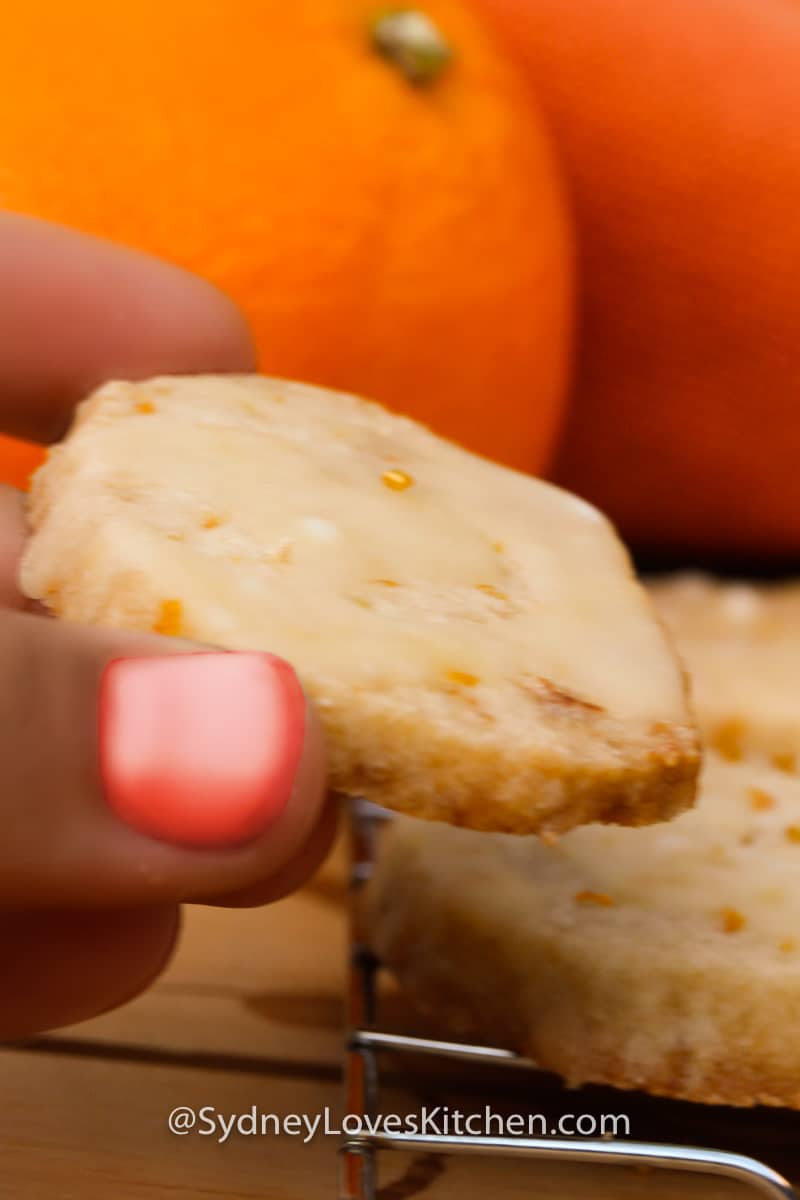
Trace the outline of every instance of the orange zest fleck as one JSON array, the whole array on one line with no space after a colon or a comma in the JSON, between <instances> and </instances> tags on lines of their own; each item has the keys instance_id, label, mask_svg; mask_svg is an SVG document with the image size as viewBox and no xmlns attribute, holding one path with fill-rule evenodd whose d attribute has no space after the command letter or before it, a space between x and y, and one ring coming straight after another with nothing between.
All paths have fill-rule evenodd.
<instances>
[{"instance_id":1,"label":"orange zest fleck","mask_svg":"<svg viewBox=\"0 0 800 1200\"><path fill-rule=\"evenodd\" d=\"M790 825L785 830L785 835L788 840L794 843L800 843L800 826L796 825Z\"/></svg>"},{"instance_id":2,"label":"orange zest fleck","mask_svg":"<svg viewBox=\"0 0 800 1200\"><path fill-rule=\"evenodd\" d=\"M796 943L795 939L791 937L788 937L781 940L778 944L778 949L783 953L791 953L796 947Z\"/></svg>"},{"instance_id":3,"label":"orange zest fleck","mask_svg":"<svg viewBox=\"0 0 800 1200\"><path fill-rule=\"evenodd\" d=\"M207 516L206 516L202 522L202 527L205 529L211 529L220 525L220 518L217 516L212 514Z\"/></svg>"},{"instance_id":4,"label":"orange zest fleck","mask_svg":"<svg viewBox=\"0 0 800 1200\"><path fill-rule=\"evenodd\" d=\"M749 789L749 796L751 807L756 810L765 811L774 808L776 804L775 798L769 793L759 788L753 787Z\"/></svg>"},{"instance_id":5,"label":"orange zest fleck","mask_svg":"<svg viewBox=\"0 0 800 1200\"><path fill-rule=\"evenodd\" d=\"M42 446L0 434L0 482L7 483L24 491L28 490L31 473L50 457L49 452Z\"/></svg>"},{"instance_id":6,"label":"orange zest fleck","mask_svg":"<svg viewBox=\"0 0 800 1200\"><path fill-rule=\"evenodd\" d=\"M724 908L721 912L722 925L724 933L734 933L740 931L746 924L746 919L742 913L735 909L731 908Z\"/></svg>"},{"instance_id":7,"label":"orange zest fleck","mask_svg":"<svg viewBox=\"0 0 800 1200\"><path fill-rule=\"evenodd\" d=\"M478 591L497 599L504 601L508 599L508 595L491 584L478 584L476 587Z\"/></svg>"},{"instance_id":8,"label":"orange zest fleck","mask_svg":"<svg viewBox=\"0 0 800 1200\"><path fill-rule=\"evenodd\" d=\"M606 893L586 889L576 893L574 898L577 903L584 904L591 904L604 907L611 907L615 905L613 898Z\"/></svg>"},{"instance_id":9,"label":"orange zest fleck","mask_svg":"<svg viewBox=\"0 0 800 1200\"><path fill-rule=\"evenodd\" d=\"M176 599L166 599L161 602L158 616L152 627L153 632L167 636L180 636L182 629L183 608L181 600Z\"/></svg>"},{"instance_id":10,"label":"orange zest fleck","mask_svg":"<svg viewBox=\"0 0 800 1200\"><path fill-rule=\"evenodd\" d=\"M501 541L494 541L491 547L494 552L498 554L501 554L505 552L505 544Z\"/></svg>"},{"instance_id":11,"label":"orange zest fleck","mask_svg":"<svg viewBox=\"0 0 800 1200\"><path fill-rule=\"evenodd\" d=\"M773 766L777 769L787 773L793 773L796 769L797 763L795 754L791 752L777 752L772 755L771 761Z\"/></svg>"},{"instance_id":12,"label":"orange zest fleck","mask_svg":"<svg viewBox=\"0 0 800 1200\"><path fill-rule=\"evenodd\" d=\"M137 402L135 406L137 412L144 414L151 414L155 412L155 406L150 400L142 399Z\"/></svg>"},{"instance_id":13,"label":"orange zest fleck","mask_svg":"<svg viewBox=\"0 0 800 1200\"><path fill-rule=\"evenodd\" d=\"M391 579L377 578L369 581L374 584L390 588L395 588L399 586L397 582Z\"/></svg>"},{"instance_id":14,"label":"orange zest fleck","mask_svg":"<svg viewBox=\"0 0 800 1200\"><path fill-rule=\"evenodd\" d=\"M412 486L414 481L412 477L404 471L397 469L390 469L383 472L381 479L385 486L394 491L403 491Z\"/></svg>"},{"instance_id":15,"label":"orange zest fleck","mask_svg":"<svg viewBox=\"0 0 800 1200\"><path fill-rule=\"evenodd\" d=\"M453 683L468 687L472 687L476 685L480 682L479 677L471 673L458 670L447 670L447 679Z\"/></svg>"},{"instance_id":16,"label":"orange zest fleck","mask_svg":"<svg viewBox=\"0 0 800 1200\"><path fill-rule=\"evenodd\" d=\"M712 745L727 761L738 761L742 759L744 738L747 732L747 728L744 722L739 719L734 718L719 725L713 732L710 739Z\"/></svg>"}]
</instances>

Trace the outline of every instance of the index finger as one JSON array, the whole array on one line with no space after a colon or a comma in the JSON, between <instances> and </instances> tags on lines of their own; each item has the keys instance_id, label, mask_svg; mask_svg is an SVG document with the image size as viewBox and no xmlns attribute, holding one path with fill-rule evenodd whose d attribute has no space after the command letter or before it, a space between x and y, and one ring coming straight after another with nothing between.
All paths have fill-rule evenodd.
<instances>
[{"instance_id":1,"label":"index finger","mask_svg":"<svg viewBox=\"0 0 800 1200\"><path fill-rule=\"evenodd\" d=\"M49 223L12 213L0 213L0 431L41 442L52 442L63 433L75 403L100 382L113 377L140 378L161 373L246 371L255 369L255 351L246 323L232 302L209 283L177 267L144 254Z\"/></svg>"}]
</instances>

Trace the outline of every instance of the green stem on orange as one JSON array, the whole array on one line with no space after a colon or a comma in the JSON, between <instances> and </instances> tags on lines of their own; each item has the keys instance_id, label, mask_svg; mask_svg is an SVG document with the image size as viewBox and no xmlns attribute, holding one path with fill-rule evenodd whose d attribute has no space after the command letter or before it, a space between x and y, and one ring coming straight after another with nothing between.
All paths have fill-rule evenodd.
<instances>
[{"instance_id":1,"label":"green stem on orange","mask_svg":"<svg viewBox=\"0 0 800 1200\"><path fill-rule=\"evenodd\" d=\"M380 11L370 22L369 29L374 48L396 66L408 81L415 85L429 85L437 80L452 58L451 48L438 28L424 12L414 9L398 9Z\"/></svg>"}]
</instances>

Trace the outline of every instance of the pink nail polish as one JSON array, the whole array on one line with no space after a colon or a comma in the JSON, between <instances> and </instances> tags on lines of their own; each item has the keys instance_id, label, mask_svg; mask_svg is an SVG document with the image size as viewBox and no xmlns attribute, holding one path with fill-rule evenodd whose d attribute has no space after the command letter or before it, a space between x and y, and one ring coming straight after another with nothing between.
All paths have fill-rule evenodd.
<instances>
[{"instance_id":1,"label":"pink nail polish","mask_svg":"<svg viewBox=\"0 0 800 1200\"><path fill-rule=\"evenodd\" d=\"M305 729L305 699L297 677L288 663L268 653L204 653L122 658L109 662L102 675L99 699L99 755L101 779L108 804L125 823L153 838L189 847L221 848L242 844L258 836L278 819L290 797L299 762Z\"/></svg>"}]
</instances>

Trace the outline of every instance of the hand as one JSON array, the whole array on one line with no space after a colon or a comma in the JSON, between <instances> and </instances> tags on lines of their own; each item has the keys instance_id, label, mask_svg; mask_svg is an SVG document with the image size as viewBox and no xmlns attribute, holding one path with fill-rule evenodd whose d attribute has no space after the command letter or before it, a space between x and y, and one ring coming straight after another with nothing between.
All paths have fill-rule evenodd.
<instances>
[{"instance_id":1,"label":"hand","mask_svg":"<svg viewBox=\"0 0 800 1200\"><path fill-rule=\"evenodd\" d=\"M81 1020L117 1005L146 987L166 964L175 943L181 901L243 906L266 903L296 888L320 861L332 840L335 815L325 793L322 741L313 711L305 706L293 675L284 664L274 673L266 657L252 660L260 674L250 701L235 687L245 724L231 720L231 697L215 685L220 669L243 666L243 656L217 654L178 640L58 623L33 611L18 590L15 573L25 534L22 495L3 487L0 494L0 946L3 962L0 995L0 1041ZM68 425L72 405L93 386L109 377L254 369L254 353L246 327L232 304L209 285L155 259L27 218L0 213L0 426L5 432L49 442ZM220 798L231 804L200 826L192 815L191 793L173 783L154 810L152 792L127 776L120 759L135 740L139 761L153 749L138 717L164 699L174 759L202 753L206 779L211 755ZM243 762L257 738L225 756L224 736L236 739L253 720L274 752L272 766ZM187 663L204 671L205 688L181 682ZM113 717L97 703L100 683L113 696ZM284 707L286 679L294 686L294 706ZM197 721L205 722L212 736L196 737Z\"/></svg>"}]
</instances>

